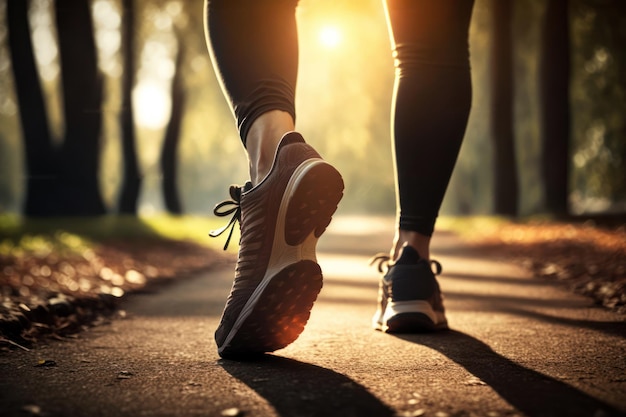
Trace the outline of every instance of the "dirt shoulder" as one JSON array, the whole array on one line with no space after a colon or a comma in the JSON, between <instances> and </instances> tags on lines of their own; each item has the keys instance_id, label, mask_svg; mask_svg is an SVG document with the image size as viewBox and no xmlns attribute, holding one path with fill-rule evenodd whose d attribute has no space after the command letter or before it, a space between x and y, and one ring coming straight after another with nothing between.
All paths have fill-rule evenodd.
<instances>
[{"instance_id":1,"label":"dirt shoulder","mask_svg":"<svg viewBox=\"0 0 626 417\"><path fill-rule=\"evenodd\" d=\"M597 304L622 314L626 314L626 225L615 225L608 227L599 227L590 222L580 224L537 221L525 223L505 223L482 233L467 234L466 238L475 250L491 252L494 256L501 256L520 264L532 271L535 276L560 282L575 292L593 298Z\"/></svg>"},{"instance_id":2,"label":"dirt shoulder","mask_svg":"<svg viewBox=\"0 0 626 417\"><path fill-rule=\"evenodd\" d=\"M101 242L88 249L70 253L47 253L25 256L18 254L0 255L0 298L0 348L29 348L41 339L68 337L90 326L109 320L112 314L124 314L116 309L121 298L128 293L154 290L156 286L162 285L211 268L230 260L232 255L223 254L192 242L147 238L132 239L114 239Z\"/></svg>"}]
</instances>

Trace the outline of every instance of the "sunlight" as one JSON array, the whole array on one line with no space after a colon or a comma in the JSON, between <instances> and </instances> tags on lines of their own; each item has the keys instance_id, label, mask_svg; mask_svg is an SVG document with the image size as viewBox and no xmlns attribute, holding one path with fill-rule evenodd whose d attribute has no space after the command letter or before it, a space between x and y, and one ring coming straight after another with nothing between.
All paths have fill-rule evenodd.
<instances>
[{"instance_id":1,"label":"sunlight","mask_svg":"<svg viewBox=\"0 0 626 417\"><path fill-rule=\"evenodd\" d=\"M133 90L133 102L135 111L136 121L140 126L151 129L159 129L164 127L168 121L171 105L171 101L164 87L152 81L143 81Z\"/></svg>"},{"instance_id":2,"label":"sunlight","mask_svg":"<svg viewBox=\"0 0 626 417\"><path fill-rule=\"evenodd\" d=\"M121 46L121 35L120 31L121 21L121 15L115 4L110 0L97 0L93 5L93 13L96 39L99 57L98 62L100 69L108 75L115 77L121 76L122 68L118 53Z\"/></svg>"},{"instance_id":3,"label":"sunlight","mask_svg":"<svg viewBox=\"0 0 626 417\"><path fill-rule=\"evenodd\" d=\"M57 77L59 72L58 51L54 29L54 17L49 3L35 2L32 7L30 23L32 32L32 40L35 57L41 77L46 81L52 81Z\"/></svg>"},{"instance_id":4,"label":"sunlight","mask_svg":"<svg viewBox=\"0 0 626 417\"><path fill-rule=\"evenodd\" d=\"M329 25L322 27L319 33L319 41L324 48L332 49L336 48L340 44L342 40L342 35L340 31L337 27Z\"/></svg>"}]
</instances>

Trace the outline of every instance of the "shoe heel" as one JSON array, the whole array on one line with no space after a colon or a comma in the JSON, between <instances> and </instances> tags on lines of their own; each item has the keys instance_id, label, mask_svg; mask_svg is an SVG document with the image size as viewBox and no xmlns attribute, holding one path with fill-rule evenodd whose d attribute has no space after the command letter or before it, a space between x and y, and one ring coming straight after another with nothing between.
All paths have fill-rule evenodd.
<instances>
[{"instance_id":1,"label":"shoe heel","mask_svg":"<svg viewBox=\"0 0 626 417\"><path fill-rule=\"evenodd\" d=\"M410 333L433 332L436 330L436 325L426 314L420 313L401 313L386 321L385 332L390 333Z\"/></svg>"},{"instance_id":2,"label":"shoe heel","mask_svg":"<svg viewBox=\"0 0 626 417\"><path fill-rule=\"evenodd\" d=\"M290 245L299 245L313 232L316 238L320 237L329 225L333 215L343 195L344 183L338 171L328 163L322 162L311 167L303 176L290 199L285 220L285 241Z\"/></svg>"},{"instance_id":3,"label":"shoe heel","mask_svg":"<svg viewBox=\"0 0 626 417\"><path fill-rule=\"evenodd\" d=\"M323 285L321 270L318 264L308 259L288 266L275 275L255 301L245 319L237 326L233 326L231 333L222 347L218 351L222 357L231 358L241 358L265 352L271 352L285 347L295 341L302 332L310 316L310 312L317 297Z\"/></svg>"},{"instance_id":4,"label":"shoe heel","mask_svg":"<svg viewBox=\"0 0 626 417\"><path fill-rule=\"evenodd\" d=\"M415 333L430 332L438 330L448 329L447 320L443 311L435 311L429 302L424 300L413 300L411 301L390 302L386 308L385 313L382 318L382 329L388 333Z\"/></svg>"}]
</instances>

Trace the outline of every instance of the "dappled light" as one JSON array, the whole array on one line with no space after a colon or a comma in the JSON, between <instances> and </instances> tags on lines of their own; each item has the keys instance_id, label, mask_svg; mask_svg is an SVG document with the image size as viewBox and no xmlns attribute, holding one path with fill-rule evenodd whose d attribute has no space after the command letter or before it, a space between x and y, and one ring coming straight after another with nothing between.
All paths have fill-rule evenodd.
<instances>
[{"instance_id":1,"label":"dappled light","mask_svg":"<svg viewBox=\"0 0 626 417\"><path fill-rule=\"evenodd\" d=\"M99 64L102 71L110 76L119 77L122 70L118 52L121 46L121 36L120 31L121 21L121 17L117 9L111 2L104 0L97 0L93 6L93 12L96 29L96 40L99 52Z\"/></svg>"},{"instance_id":2,"label":"dappled light","mask_svg":"<svg viewBox=\"0 0 626 417\"><path fill-rule=\"evenodd\" d=\"M57 77L59 72L58 51L54 26L53 17L50 11L51 1L41 1L39 2L34 2L30 12L30 20L33 33L33 43L35 56L39 65L40 74L44 80L51 81Z\"/></svg>"}]
</instances>

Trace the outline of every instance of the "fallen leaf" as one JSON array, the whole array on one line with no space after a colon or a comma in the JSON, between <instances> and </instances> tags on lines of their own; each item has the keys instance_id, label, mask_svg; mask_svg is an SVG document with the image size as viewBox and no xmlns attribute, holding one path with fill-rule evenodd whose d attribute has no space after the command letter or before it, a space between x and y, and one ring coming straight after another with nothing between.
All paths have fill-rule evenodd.
<instances>
[{"instance_id":1,"label":"fallen leaf","mask_svg":"<svg viewBox=\"0 0 626 417\"><path fill-rule=\"evenodd\" d=\"M404 411L397 414L397 417L419 417L424 415L425 414L425 410L423 409L417 409L419 410L409 411Z\"/></svg>"},{"instance_id":2,"label":"fallen leaf","mask_svg":"<svg viewBox=\"0 0 626 417\"><path fill-rule=\"evenodd\" d=\"M477 378L469 378L464 384L464 385L471 386L484 386L487 384L481 380Z\"/></svg>"},{"instance_id":3,"label":"fallen leaf","mask_svg":"<svg viewBox=\"0 0 626 417\"><path fill-rule=\"evenodd\" d=\"M244 413L239 409L235 407L231 408L229 408L222 411L221 414L222 416L229 417L239 417L244 415Z\"/></svg>"},{"instance_id":4,"label":"fallen leaf","mask_svg":"<svg viewBox=\"0 0 626 417\"><path fill-rule=\"evenodd\" d=\"M56 367L57 365L57 363L53 360L39 360L36 366L34 367Z\"/></svg>"},{"instance_id":5,"label":"fallen leaf","mask_svg":"<svg viewBox=\"0 0 626 417\"><path fill-rule=\"evenodd\" d=\"M28 405L26 405L22 407L22 411L23 411L30 414L31 415L36 415L34 416L40 415L42 414L42 410L40 406L32 404Z\"/></svg>"}]
</instances>

